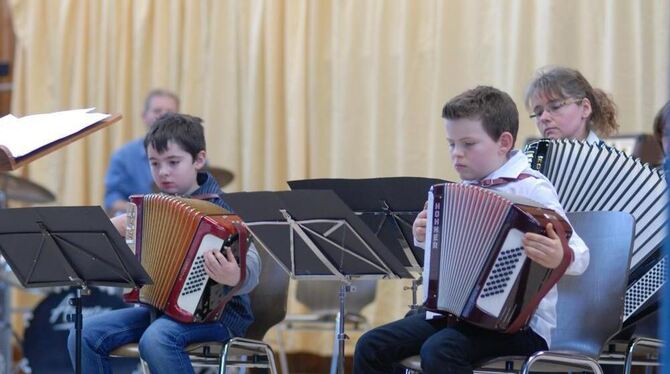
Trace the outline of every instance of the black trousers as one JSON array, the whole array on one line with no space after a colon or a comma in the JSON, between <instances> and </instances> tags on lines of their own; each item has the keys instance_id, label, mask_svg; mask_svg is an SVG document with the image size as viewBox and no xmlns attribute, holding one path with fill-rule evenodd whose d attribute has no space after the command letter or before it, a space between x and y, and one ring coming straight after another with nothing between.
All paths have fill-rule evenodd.
<instances>
[{"instance_id":1,"label":"black trousers","mask_svg":"<svg viewBox=\"0 0 670 374\"><path fill-rule=\"evenodd\" d=\"M473 369L472 365L485 359L507 355L530 355L538 351L548 349L544 339L528 328L514 334L505 334L483 329L461 322L449 326L445 317L426 321L424 313L419 313L368 331L359 339L355 349L354 374L392 373L394 363L420 353L423 372L428 373L471 373Z\"/></svg>"}]
</instances>

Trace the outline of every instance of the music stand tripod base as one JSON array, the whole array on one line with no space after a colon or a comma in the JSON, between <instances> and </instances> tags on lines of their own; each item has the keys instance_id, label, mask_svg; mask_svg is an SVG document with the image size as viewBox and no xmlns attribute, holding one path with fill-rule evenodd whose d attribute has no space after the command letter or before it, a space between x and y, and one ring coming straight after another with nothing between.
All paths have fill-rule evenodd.
<instances>
[{"instance_id":1,"label":"music stand tripod base","mask_svg":"<svg viewBox=\"0 0 670 374\"><path fill-rule=\"evenodd\" d=\"M344 332L345 300L352 279L411 278L409 272L369 229L342 201L334 192L327 190L302 190L300 191L231 193L226 195L226 202L244 219L257 245L266 250L290 275L294 279L324 279L337 280L343 283L340 289L340 312L336 328L337 348L337 356L336 365L331 366L332 372L342 373L344 368L344 346L347 338Z\"/></svg>"}]
</instances>

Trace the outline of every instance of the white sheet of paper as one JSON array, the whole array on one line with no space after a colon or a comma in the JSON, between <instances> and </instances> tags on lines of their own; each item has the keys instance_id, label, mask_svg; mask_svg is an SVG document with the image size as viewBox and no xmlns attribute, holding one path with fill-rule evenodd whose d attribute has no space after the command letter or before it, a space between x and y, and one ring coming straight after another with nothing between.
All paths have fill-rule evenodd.
<instances>
[{"instance_id":1,"label":"white sheet of paper","mask_svg":"<svg viewBox=\"0 0 670 374\"><path fill-rule=\"evenodd\" d=\"M88 108L49 113L30 115L18 118L10 114L0 118L0 144L6 147L11 153L14 158L23 156L39 148L80 131L110 116L109 114L93 112L96 108Z\"/></svg>"}]
</instances>

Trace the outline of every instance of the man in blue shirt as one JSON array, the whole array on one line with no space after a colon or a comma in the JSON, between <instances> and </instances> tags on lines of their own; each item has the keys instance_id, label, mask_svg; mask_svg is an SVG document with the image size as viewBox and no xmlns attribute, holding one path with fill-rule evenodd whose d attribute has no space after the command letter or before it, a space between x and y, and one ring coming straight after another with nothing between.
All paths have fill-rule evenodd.
<instances>
[{"instance_id":1,"label":"man in blue shirt","mask_svg":"<svg viewBox=\"0 0 670 374\"><path fill-rule=\"evenodd\" d=\"M146 151L144 147L144 136L126 144L120 148L112 155L105 179L105 188L104 207L111 216L125 213L128 202L128 197L133 194L144 194L151 193L153 189L153 182ZM142 119L148 130L158 117L168 112L177 112L179 107L179 99L174 93L161 89L156 89L149 92L145 100Z\"/></svg>"}]
</instances>

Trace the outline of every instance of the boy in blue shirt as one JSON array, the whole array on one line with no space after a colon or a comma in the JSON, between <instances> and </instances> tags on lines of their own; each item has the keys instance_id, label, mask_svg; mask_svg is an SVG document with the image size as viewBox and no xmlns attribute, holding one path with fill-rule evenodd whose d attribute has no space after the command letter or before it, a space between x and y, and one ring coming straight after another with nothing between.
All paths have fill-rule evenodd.
<instances>
[{"instance_id":1,"label":"boy in blue shirt","mask_svg":"<svg viewBox=\"0 0 670 374\"><path fill-rule=\"evenodd\" d=\"M114 310L84 319L82 342L82 373L111 373L109 353L120 346L139 341L140 356L148 365L152 373L193 373L193 369L184 348L192 343L208 341L225 341L235 336L243 336L253 319L248 293L257 285L260 272L260 259L255 248L250 245L247 255L245 280L240 290L227 304L219 320L206 323L182 323L162 314L152 322L152 309L144 306ZM204 133L200 118L169 112L160 117L151 128L144 141L154 181L163 193L187 196L216 196L209 201L230 210L229 206L219 197L220 187L211 174L199 171L206 165L206 155ZM237 284L241 270L231 251L228 247L224 255L216 249L205 254L205 271L215 282L231 286ZM126 215L113 217L112 222L121 234L125 235ZM71 330L68 342L71 361L75 362L75 331Z\"/></svg>"}]
</instances>

